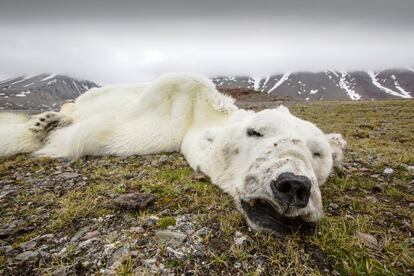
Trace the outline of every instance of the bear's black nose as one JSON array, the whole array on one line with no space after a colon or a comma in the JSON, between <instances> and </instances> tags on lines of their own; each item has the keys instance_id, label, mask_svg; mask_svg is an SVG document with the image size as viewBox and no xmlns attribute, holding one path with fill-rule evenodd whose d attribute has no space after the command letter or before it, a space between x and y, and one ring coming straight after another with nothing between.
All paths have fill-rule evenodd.
<instances>
[{"instance_id":1,"label":"bear's black nose","mask_svg":"<svg viewBox=\"0 0 414 276\"><path fill-rule=\"evenodd\" d=\"M286 173L282 173L277 179L272 181L270 185L274 195L276 198L283 202L299 208L303 208L307 205L309 200L311 187L311 183L310 179L304 176L296 175L292 173L288 172Z\"/></svg>"}]
</instances>

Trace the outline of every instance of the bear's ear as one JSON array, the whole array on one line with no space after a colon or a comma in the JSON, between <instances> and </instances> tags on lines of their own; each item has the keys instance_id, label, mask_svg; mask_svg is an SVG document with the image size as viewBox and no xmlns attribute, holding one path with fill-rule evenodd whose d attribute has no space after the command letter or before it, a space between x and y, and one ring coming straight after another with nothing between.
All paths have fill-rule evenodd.
<instances>
[{"instance_id":1,"label":"bear's ear","mask_svg":"<svg viewBox=\"0 0 414 276\"><path fill-rule=\"evenodd\" d=\"M326 136L329 142L331 149L333 162L333 166L337 168L340 168L342 164L343 155L343 151L346 147L346 142L341 134L335 133L329 133L331 134L326 134Z\"/></svg>"},{"instance_id":2,"label":"bear's ear","mask_svg":"<svg viewBox=\"0 0 414 276\"><path fill-rule=\"evenodd\" d=\"M285 106L281 105L277 107L276 110L286 113L290 114L290 112L288 108Z\"/></svg>"}]
</instances>

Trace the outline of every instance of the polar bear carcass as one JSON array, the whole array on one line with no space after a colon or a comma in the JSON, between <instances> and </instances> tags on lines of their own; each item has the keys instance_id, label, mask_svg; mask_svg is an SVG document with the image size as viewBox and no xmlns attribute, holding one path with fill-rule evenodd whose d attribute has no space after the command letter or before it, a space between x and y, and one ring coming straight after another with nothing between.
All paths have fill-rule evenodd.
<instances>
[{"instance_id":1,"label":"polar bear carcass","mask_svg":"<svg viewBox=\"0 0 414 276\"><path fill-rule=\"evenodd\" d=\"M284 231L295 229L304 223L318 221L323 214L320 187L327 179L334 162L339 164L341 153L345 143L340 135L326 135L315 125L294 116L283 106L258 112L244 110L234 106L234 100L218 92L211 81L203 77L190 74L166 74L151 84L110 86L101 88L94 88L77 98L74 103L65 104L59 112L46 112L31 117L12 114L0 114L0 156L8 156L23 152L31 152L34 156L77 158L87 155L111 155L126 156L178 151L183 154L191 167L208 175L213 183L232 196L238 209L244 216L249 226L254 229Z\"/></svg>"}]
</instances>

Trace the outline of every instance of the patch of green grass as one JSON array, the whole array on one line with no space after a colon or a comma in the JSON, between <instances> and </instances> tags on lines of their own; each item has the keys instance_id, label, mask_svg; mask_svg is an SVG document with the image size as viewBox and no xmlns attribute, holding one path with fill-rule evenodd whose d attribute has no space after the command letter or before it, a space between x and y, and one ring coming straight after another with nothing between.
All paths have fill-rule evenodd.
<instances>
[{"instance_id":1,"label":"patch of green grass","mask_svg":"<svg viewBox=\"0 0 414 276\"><path fill-rule=\"evenodd\" d=\"M169 226L174 226L176 225L176 221L174 217L168 216L158 219L157 226L162 229L166 229Z\"/></svg>"}]
</instances>

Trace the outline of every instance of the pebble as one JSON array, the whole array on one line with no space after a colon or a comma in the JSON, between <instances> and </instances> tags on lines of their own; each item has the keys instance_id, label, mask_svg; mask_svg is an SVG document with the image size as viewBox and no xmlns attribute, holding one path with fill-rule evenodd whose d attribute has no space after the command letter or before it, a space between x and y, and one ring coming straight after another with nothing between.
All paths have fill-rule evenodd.
<instances>
[{"instance_id":1,"label":"pebble","mask_svg":"<svg viewBox=\"0 0 414 276\"><path fill-rule=\"evenodd\" d=\"M133 227L129 228L129 232L132 233L143 233L146 231L142 228L144 227L137 226L139 227Z\"/></svg>"},{"instance_id":2,"label":"pebble","mask_svg":"<svg viewBox=\"0 0 414 276\"><path fill-rule=\"evenodd\" d=\"M82 240L88 240L92 238L96 237L100 235L100 232L97 230L94 231L86 233L86 235L82 237Z\"/></svg>"},{"instance_id":3,"label":"pebble","mask_svg":"<svg viewBox=\"0 0 414 276\"><path fill-rule=\"evenodd\" d=\"M79 244L79 248L86 248L90 246L94 241L100 241L102 240L96 237L94 238L92 238L82 242Z\"/></svg>"},{"instance_id":4,"label":"pebble","mask_svg":"<svg viewBox=\"0 0 414 276\"><path fill-rule=\"evenodd\" d=\"M73 179L74 178L78 178L76 177L81 176L77 173L73 172L65 172L61 174L60 173L60 177L64 179L65 180Z\"/></svg>"},{"instance_id":5,"label":"pebble","mask_svg":"<svg viewBox=\"0 0 414 276\"><path fill-rule=\"evenodd\" d=\"M129 255L130 255L130 251L129 246L126 245L119 248L113 253L108 263L108 266L112 266L119 260Z\"/></svg>"},{"instance_id":6,"label":"pebble","mask_svg":"<svg viewBox=\"0 0 414 276\"><path fill-rule=\"evenodd\" d=\"M379 183L377 184L372 188L373 192L381 192L385 190L386 186L386 184L384 183Z\"/></svg>"},{"instance_id":7,"label":"pebble","mask_svg":"<svg viewBox=\"0 0 414 276\"><path fill-rule=\"evenodd\" d=\"M187 236L181 232L177 232L168 230L160 230L155 233L155 239L159 242L170 245L170 246L177 247L183 244L187 238Z\"/></svg>"},{"instance_id":8,"label":"pebble","mask_svg":"<svg viewBox=\"0 0 414 276\"><path fill-rule=\"evenodd\" d=\"M334 210L338 209L339 207L339 205L335 203L331 202L329 205L330 208Z\"/></svg>"},{"instance_id":9,"label":"pebble","mask_svg":"<svg viewBox=\"0 0 414 276\"><path fill-rule=\"evenodd\" d=\"M414 166L410 165L404 165L404 166L408 172L413 173L414 173Z\"/></svg>"},{"instance_id":10,"label":"pebble","mask_svg":"<svg viewBox=\"0 0 414 276\"><path fill-rule=\"evenodd\" d=\"M85 235L85 233L89 230L90 226L86 226L81 229L72 237L70 241L73 242L78 241L81 237Z\"/></svg>"},{"instance_id":11,"label":"pebble","mask_svg":"<svg viewBox=\"0 0 414 276\"><path fill-rule=\"evenodd\" d=\"M201 172L197 172L195 171L190 175L191 179L198 181L202 181L207 179L207 176L203 173Z\"/></svg>"},{"instance_id":12,"label":"pebble","mask_svg":"<svg viewBox=\"0 0 414 276\"><path fill-rule=\"evenodd\" d=\"M22 253L21 253L16 256L15 258L16 260L24 262L29 260L33 260L38 258L38 252L31 251L27 251Z\"/></svg>"},{"instance_id":13,"label":"pebble","mask_svg":"<svg viewBox=\"0 0 414 276\"><path fill-rule=\"evenodd\" d=\"M154 196L150 194L140 193L131 193L129 194L124 194L114 199L113 202L114 205L122 209L127 209L131 210L142 209L146 208L149 203L154 200Z\"/></svg>"},{"instance_id":14,"label":"pebble","mask_svg":"<svg viewBox=\"0 0 414 276\"><path fill-rule=\"evenodd\" d=\"M204 228L201 228L195 232L195 236L202 238L206 237L209 234L210 230L210 229L206 227L202 227Z\"/></svg>"},{"instance_id":15,"label":"pebble","mask_svg":"<svg viewBox=\"0 0 414 276\"><path fill-rule=\"evenodd\" d=\"M379 249L379 245L377 239L373 236L369 234L357 231L356 231L354 235L354 236L368 247L374 249Z\"/></svg>"},{"instance_id":16,"label":"pebble","mask_svg":"<svg viewBox=\"0 0 414 276\"><path fill-rule=\"evenodd\" d=\"M234 241L236 245L240 245L244 244L248 242L248 238L247 236L242 234L241 232L237 231L236 232L234 236Z\"/></svg>"},{"instance_id":17,"label":"pebble","mask_svg":"<svg viewBox=\"0 0 414 276\"><path fill-rule=\"evenodd\" d=\"M28 241L28 242L21 243L20 246L23 251L27 251L32 249L36 246L36 242L32 241Z\"/></svg>"},{"instance_id":18,"label":"pebble","mask_svg":"<svg viewBox=\"0 0 414 276\"><path fill-rule=\"evenodd\" d=\"M0 253L3 253L7 255L9 253L13 250L13 247L9 245L5 246L1 246L0 249Z\"/></svg>"},{"instance_id":19,"label":"pebble","mask_svg":"<svg viewBox=\"0 0 414 276\"><path fill-rule=\"evenodd\" d=\"M387 178L391 177L394 173L395 172L394 169L388 167L384 169L383 173L386 178Z\"/></svg>"},{"instance_id":20,"label":"pebble","mask_svg":"<svg viewBox=\"0 0 414 276\"><path fill-rule=\"evenodd\" d=\"M52 272L52 276L65 276L67 275L66 268L67 267L62 267L60 268L59 268L56 270Z\"/></svg>"}]
</instances>

